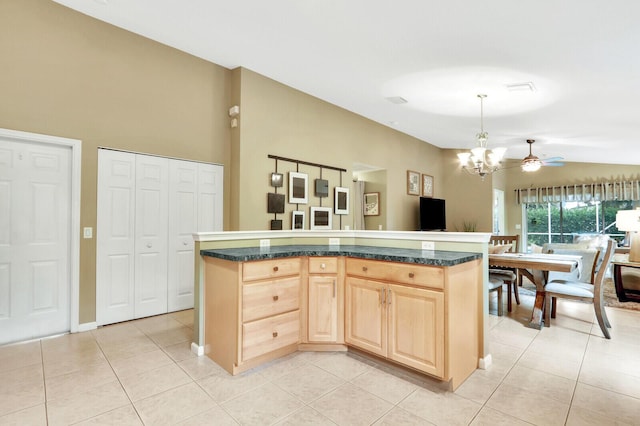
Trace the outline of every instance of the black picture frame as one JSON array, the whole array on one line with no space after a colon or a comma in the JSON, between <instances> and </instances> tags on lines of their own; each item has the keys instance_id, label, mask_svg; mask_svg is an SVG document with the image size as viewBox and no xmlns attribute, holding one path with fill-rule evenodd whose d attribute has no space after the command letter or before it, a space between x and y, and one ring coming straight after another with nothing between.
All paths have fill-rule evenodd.
<instances>
[{"instance_id":1,"label":"black picture frame","mask_svg":"<svg viewBox=\"0 0 640 426\"><path fill-rule=\"evenodd\" d=\"M268 193L267 206L267 213L284 213L285 209L285 195L276 193Z\"/></svg>"}]
</instances>

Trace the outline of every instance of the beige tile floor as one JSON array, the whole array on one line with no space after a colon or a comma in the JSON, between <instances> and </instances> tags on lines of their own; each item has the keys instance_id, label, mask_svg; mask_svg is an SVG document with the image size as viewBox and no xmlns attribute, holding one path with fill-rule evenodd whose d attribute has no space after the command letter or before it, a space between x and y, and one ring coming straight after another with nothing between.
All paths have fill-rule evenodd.
<instances>
[{"instance_id":1,"label":"beige tile floor","mask_svg":"<svg viewBox=\"0 0 640 426\"><path fill-rule=\"evenodd\" d=\"M233 378L206 357L195 357L189 350L193 325L192 311L185 311L104 327L94 331L0 347L0 425L65 425L72 424L157 425L170 424L193 425L433 425L621 425L640 424L640 312L606 309L613 326L611 340L604 339L594 319L592 306L561 300L551 327L538 331L523 327L531 310L532 296L523 296L522 305L505 317L490 316L490 345L494 364L488 370L478 370L455 392L448 392L433 381L386 367L369 359L346 353L298 353ZM495 313L495 296L490 305Z\"/></svg>"}]
</instances>

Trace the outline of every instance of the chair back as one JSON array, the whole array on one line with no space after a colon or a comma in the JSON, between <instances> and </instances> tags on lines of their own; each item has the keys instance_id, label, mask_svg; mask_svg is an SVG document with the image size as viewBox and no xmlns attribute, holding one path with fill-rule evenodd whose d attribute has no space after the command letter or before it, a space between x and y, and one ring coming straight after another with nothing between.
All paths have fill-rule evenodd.
<instances>
[{"instance_id":1,"label":"chair back","mask_svg":"<svg viewBox=\"0 0 640 426\"><path fill-rule=\"evenodd\" d=\"M561 280L578 281L593 284L595 275L595 271L599 258L600 250L591 248L592 249L577 249L571 248L567 249L561 248L556 248L546 252L550 253L564 255L581 256L581 261L579 267L575 271L567 273L557 272L549 272L548 281L557 280Z\"/></svg>"},{"instance_id":2,"label":"chair back","mask_svg":"<svg viewBox=\"0 0 640 426\"><path fill-rule=\"evenodd\" d=\"M594 286L594 296L600 299L602 298L603 287L604 279L610 263L614 254L617 244L615 240L609 239L607 242L606 248L602 256L602 260L598 268L595 278L593 282Z\"/></svg>"},{"instance_id":3,"label":"chair back","mask_svg":"<svg viewBox=\"0 0 640 426\"><path fill-rule=\"evenodd\" d=\"M489 245L492 246L512 246L508 248L503 252L519 252L519 235L492 235L490 238Z\"/></svg>"}]
</instances>

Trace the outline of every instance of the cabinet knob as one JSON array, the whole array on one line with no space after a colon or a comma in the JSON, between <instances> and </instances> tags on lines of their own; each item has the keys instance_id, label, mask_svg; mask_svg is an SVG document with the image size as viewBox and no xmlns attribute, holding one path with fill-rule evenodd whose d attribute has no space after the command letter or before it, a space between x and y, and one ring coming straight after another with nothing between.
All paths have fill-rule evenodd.
<instances>
[{"instance_id":1,"label":"cabinet knob","mask_svg":"<svg viewBox=\"0 0 640 426\"><path fill-rule=\"evenodd\" d=\"M272 334L273 338L276 338L278 336L278 332L276 331L275 330Z\"/></svg>"},{"instance_id":2,"label":"cabinet knob","mask_svg":"<svg viewBox=\"0 0 640 426\"><path fill-rule=\"evenodd\" d=\"M279 270L278 266L274 266L273 269L274 272L277 272Z\"/></svg>"},{"instance_id":3,"label":"cabinet knob","mask_svg":"<svg viewBox=\"0 0 640 426\"><path fill-rule=\"evenodd\" d=\"M152 248L152 244L151 243L147 243L146 246L148 248Z\"/></svg>"},{"instance_id":4,"label":"cabinet knob","mask_svg":"<svg viewBox=\"0 0 640 426\"><path fill-rule=\"evenodd\" d=\"M410 272L409 274L409 278L414 278L414 276L415 276L413 272Z\"/></svg>"},{"instance_id":5,"label":"cabinet knob","mask_svg":"<svg viewBox=\"0 0 640 426\"><path fill-rule=\"evenodd\" d=\"M278 301L279 297L278 295L274 295L273 297L273 301Z\"/></svg>"},{"instance_id":6,"label":"cabinet knob","mask_svg":"<svg viewBox=\"0 0 640 426\"><path fill-rule=\"evenodd\" d=\"M321 269L324 269L322 270L326 269L326 266L323 262L321 265Z\"/></svg>"},{"instance_id":7,"label":"cabinet knob","mask_svg":"<svg viewBox=\"0 0 640 426\"><path fill-rule=\"evenodd\" d=\"M368 271L368 267L364 266L363 265L362 269L365 273L366 272Z\"/></svg>"}]
</instances>

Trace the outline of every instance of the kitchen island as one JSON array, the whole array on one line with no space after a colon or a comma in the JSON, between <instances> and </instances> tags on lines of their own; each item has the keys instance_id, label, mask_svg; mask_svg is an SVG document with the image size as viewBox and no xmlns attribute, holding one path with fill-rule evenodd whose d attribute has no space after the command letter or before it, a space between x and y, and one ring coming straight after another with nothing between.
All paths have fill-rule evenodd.
<instances>
[{"instance_id":1,"label":"kitchen island","mask_svg":"<svg viewBox=\"0 0 640 426\"><path fill-rule=\"evenodd\" d=\"M203 317L204 353L233 375L298 350L340 350L355 349L449 383L454 390L477 368L481 350L480 335L482 328L483 272L482 253L381 246L293 244L265 248L249 247L204 249L200 251L203 261Z\"/></svg>"}]
</instances>

